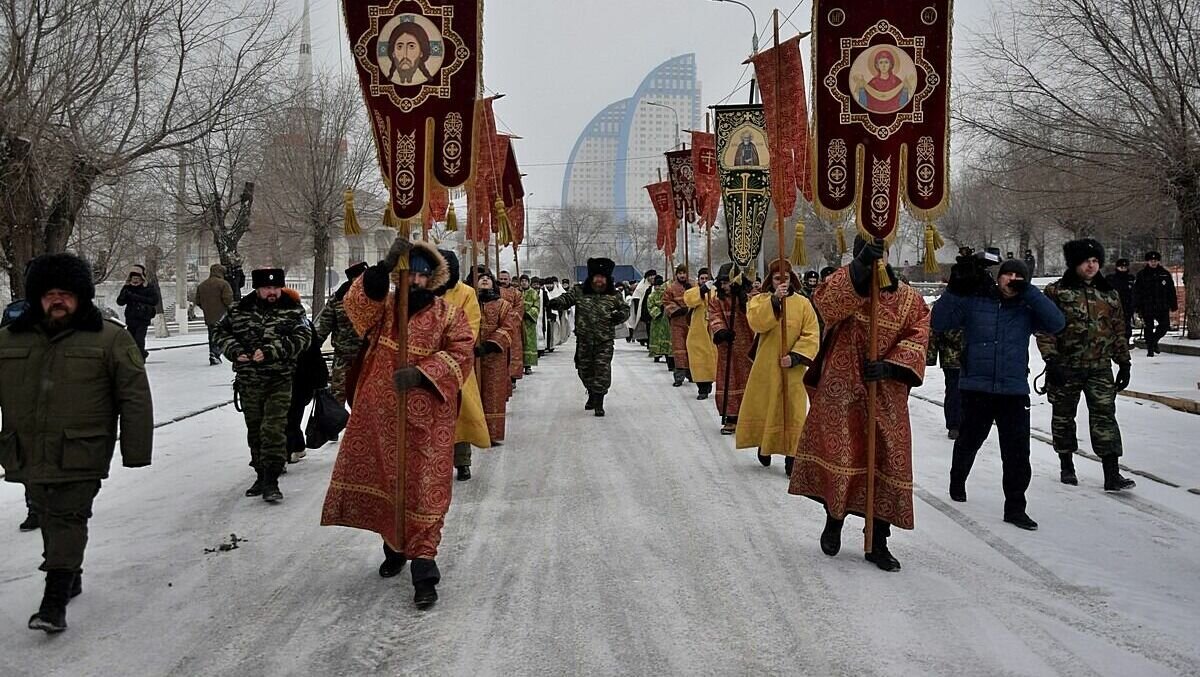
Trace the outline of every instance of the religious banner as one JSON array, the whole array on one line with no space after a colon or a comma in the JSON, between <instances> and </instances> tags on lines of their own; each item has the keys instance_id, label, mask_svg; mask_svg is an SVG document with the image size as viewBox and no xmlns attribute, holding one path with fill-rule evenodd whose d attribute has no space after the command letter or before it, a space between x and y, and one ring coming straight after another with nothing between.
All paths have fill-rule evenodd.
<instances>
[{"instance_id":1,"label":"religious banner","mask_svg":"<svg viewBox=\"0 0 1200 677\"><path fill-rule=\"evenodd\" d=\"M501 183L501 188L508 218L511 238L510 244L520 245L523 241L524 229L525 224L523 199L525 194L521 174L513 146L511 136L504 135L500 137L504 146L505 163L502 174Z\"/></svg>"},{"instance_id":2,"label":"religious banner","mask_svg":"<svg viewBox=\"0 0 1200 677\"><path fill-rule=\"evenodd\" d=\"M808 110L805 90L806 84L799 46L801 37L797 36L759 53L752 58L763 102L771 161L770 165L772 193L777 212L786 218L793 212L796 202L796 189L800 191L807 201L812 201L812 188L808 172Z\"/></svg>"},{"instance_id":3,"label":"religious banner","mask_svg":"<svg viewBox=\"0 0 1200 677\"><path fill-rule=\"evenodd\" d=\"M723 199L725 223L728 235L730 259L742 270L755 270L770 205L770 154L764 129L765 117L762 105L714 106L717 165Z\"/></svg>"},{"instance_id":4,"label":"religious banner","mask_svg":"<svg viewBox=\"0 0 1200 677\"><path fill-rule=\"evenodd\" d=\"M859 230L867 237L889 238L895 231L901 199L917 218L931 221L946 211L949 197L949 106L952 0L892 0L886 3L863 3L859 0L815 0L812 21L815 152L811 153L815 190L814 206L824 218L838 222L852 209L856 210Z\"/></svg>"},{"instance_id":5,"label":"religious banner","mask_svg":"<svg viewBox=\"0 0 1200 677\"><path fill-rule=\"evenodd\" d=\"M424 211L425 218L424 225L426 230L432 229L433 225L438 222L446 222L448 209L450 203L449 190L435 182L432 182L430 187L429 196L429 202L427 207Z\"/></svg>"},{"instance_id":6,"label":"religious banner","mask_svg":"<svg viewBox=\"0 0 1200 677\"><path fill-rule=\"evenodd\" d=\"M657 216L657 231L656 248L669 257L673 256L675 249L677 222L675 211L675 199L670 181L663 181L645 186Z\"/></svg>"},{"instance_id":7,"label":"religious banner","mask_svg":"<svg viewBox=\"0 0 1200 677\"><path fill-rule=\"evenodd\" d=\"M700 222L707 228L712 228L715 222L720 200L720 189L717 169L715 145L715 135L707 132L692 131L691 135L692 141L692 160L696 183L697 205Z\"/></svg>"},{"instance_id":8,"label":"religious banner","mask_svg":"<svg viewBox=\"0 0 1200 677\"><path fill-rule=\"evenodd\" d=\"M476 122L476 135L479 141L472 159L473 169L471 183L467 190L468 224L467 233L469 240L482 243L489 243L492 230L492 219L495 199L498 194L500 173L503 165L497 165L496 128L493 108L494 96L483 99L479 107Z\"/></svg>"},{"instance_id":9,"label":"religious banner","mask_svg":"<svg viewBox=\"0 0 1200 677\"><path fill-rule=\"evenodd\" d=\"M697 215L696 188L696 179L692 159L692 153L688 150L679 150L666 153L670 181L672 188L675 204L675 213L677 217L683 218L686 223L695 223Z\"/></svg>"},{"instance_id":10,"label":"religious banner","mask_svg":"<svg viewBox=\"0 0 1200 677\"><path fill-rule=\"evenodd\" d=\"M433 182L449 187L461 186L471 178L471 152L475 139L475 109L481 78L482 0L342 0L345 21L385 184L390 192L392 212L400 219L414 219L422 213Z\"/></svg>"}]
</instances>

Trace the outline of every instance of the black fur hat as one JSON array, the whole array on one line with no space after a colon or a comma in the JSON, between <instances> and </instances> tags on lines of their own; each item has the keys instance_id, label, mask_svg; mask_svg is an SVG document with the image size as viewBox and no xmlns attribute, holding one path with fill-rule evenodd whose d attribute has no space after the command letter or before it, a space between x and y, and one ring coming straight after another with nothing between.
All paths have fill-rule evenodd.
<instances>
[{"instance_id":1,"label":"black fur hat","mask_svg":"<svg viewBox=\"0 0 1200 677\"><path fill-rule=\"evenodd\" d=\"M368 269L368 264L364 262L359 262L344 270L346 277L350 280L354 280Z\"/></svg>"},{"instance_id":2,"label":"black fur hat","mask_svg":"<svg viewBox=\"0 0 1200 677\"><path fill-rule=\"evenodd\" d=\"M615 270L615 264L611 259L605 258L589 258L587 264L587 269L589 278L598 275L602 275L611 279Z\"/></svg>"},{"instance_id":3,"label":"black fur hat","mask_svg":"<svg viewBox=\"0 0 1200 677\"><path fill-rule=\"evenodd\" d=\"M252 288L257 289L270 286L273 287L285 287L285 270L276 268L270 268L266 269L257 269L252 271Z\"/></svg>"},{"instance_id":4,"label":"black fur hat","mask_svg":"<svg viewBox=\"0 0 1200 677\"><path fill-rule=\"evenodd\" d=\"M1096 240L1091 238L1069 241L1063 245L1063 252L1066 265L1069 269L1073 269L1088 259L1093 257L1097 258L1101 266L1105 263L1105 255L1103 246Z\"/></svg>"},{"instance_id":5,"label":"black fur hat","mask_svg":"<svg viewBox=\"0 0 1200 677\"><path fill-rule=\"evenodd\" d=\"M95 296L95 288L91 266L86 260L68 253L42 255L32 260L27 269L25 279L26 298L32 301L39 299L51 289L59 289L73 293L82 301L91 302Z\"/></svg>"}]
</instances>

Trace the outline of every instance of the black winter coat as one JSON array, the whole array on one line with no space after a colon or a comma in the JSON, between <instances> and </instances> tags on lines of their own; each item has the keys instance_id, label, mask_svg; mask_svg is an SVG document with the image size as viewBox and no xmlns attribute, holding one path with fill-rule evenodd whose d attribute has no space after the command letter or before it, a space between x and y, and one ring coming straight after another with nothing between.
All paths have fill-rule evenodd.
<instances>
[{"instance_id":1,"label":"black winter coat","mask_svg":"<svg viewBox=\"0 0 1200 677\"><path fill-rule=\"evenodd\" d=\"M132 326L149 325L157 313L157 306L160 301L160 296L156 287L152 285L136 286L125 284L119 294L117 304L125 307L125 317L126 325Z\"/></svg>"},{"instance_id":2,"label":"black winter coat","mask_svg":"<svg viewBox=\"0 0 1200 677\"><path fill-rule=\"evenodd\" d=\"M1134 302L1138 313L1142 315L1156 315L1177 310L1177 299L1174 279L1169 271L1162 267L1154 268L1147 266L1138 272L1134 286Z\"/></svg>"},{"instance_id":3,"label":"black winter coat","mask_svg":"<svg viewBox=\"0 0 1200 677\"><path fill-rule=\"evenodd\" d=\"M1116 271L1107 276L1107 280L1113 289L1117 291L1126 317L1132 319L1134 311L1134 287L1135 279L1133 275L1127 272Z\"/></svg>"}]
</instances>

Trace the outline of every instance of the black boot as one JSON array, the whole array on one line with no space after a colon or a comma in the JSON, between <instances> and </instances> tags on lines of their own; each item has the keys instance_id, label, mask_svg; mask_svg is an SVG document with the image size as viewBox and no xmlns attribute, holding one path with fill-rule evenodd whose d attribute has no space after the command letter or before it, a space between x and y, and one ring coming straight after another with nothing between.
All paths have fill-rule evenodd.
<instances>
[{"instance_id":1,"label":"black boot","mask_svg":"<svg viewBox=\"0 0 1200 677\"><path fill-rule=\"evenodd\" d=\"M897 559L891 554L887 546L887 540L890 534L890 524L876 518L874 525L872 544L872 553L865 553L865 559L873 563L881 570L892 572L900 570L901 566Z\"/></svg>"},{"instance_id":2,"label":"black boot","mask_svg":"<svg viewBox=\"0 0 1200 677\"><path fill-rule=\"evenodd\" d=\"M256 469L256 479L252 485L245 491L245 496L252 497L261 496L263 492L264 476L264 472L260 469Z\"/></svg>"},{"instance_id":3,"label":"black boot","mask_svg":"<svg viewBox=\"0 0 1200 677\"><path fill-rule=\"evenodd\" d=\"M711 393L713 384L710 382L697 383L698 387L698 393L697 400L706 400Z\"/></svg>"},{"instance_id":4,"label":"black boot","mask_svg":"<svg viewBox=\"0 0 1200 677\"><path fill-rule=\"evenodd\" d=\"M675 369L674 374L673 387L681 387L686 379L686 371L682 369Z\"/></svg>"},{"instance_id":5,"label":"black boot","mask_svg":"<svg viewBox=\"0 0 1200 677\"><path fill-rule=\"evenodd\" d=\"M593 393L589 392L587 401L585 405L584 409L590 411L595 409L596 395Z\"/></svg>"},{"instance_id":6,"label":"black boot","mask_svg":"<svg viewBox=\"0 0 1200 677\"><path fill-rule=\"evenodd\" d=\"M765 467L769 467L771 465L772 459L771 455L764 455L761 453L761 449L758 449L757 457L761 465Z\"/></svg>"},{"instance_id":7,"label":"black boot","mask_svg":"<svg viewBox=\"0 0 1200 677\"><path fill-rule=\"evenodd\" d=\"M402 554L391 549L385 541L383 547L385 558L380 565L378 570L381 577L386 578L390 578L399 574L403 569L408 559Z\"/></svg>"},{"instance_id":8,"label":"black boot","mask_svg":"<svg viewBox=\"0 0 1200 677\"><path fill-rule=\"evenodd\" d=\"M269 467L263 471L262 494L262 498L265 502L274 503L282 500L283 496L278 484L278 480L281 473L281 468L277 467Z\"/></svg>"},{"instance_id":9,"label":"black boot","mask_svg":"<svg viewBox=\"0 0 1200 677\"><path fill-rule=\"evenodd\" d=\"M784 461L785 463L785 472L786 476L791 477L793 470L795 460L794 457L787 456Z\"/></svg>"},{"instance_id":10,"label":"black boot","mask_svg":"<svg viewBox=\"0 0 1200 677\"><path fill-rule=\"evenodd\" d=\"M22 532L27 532L39 529L40 523L39 519L36 513L31 510L29 510L25 519L19 526L19 530Z\"/></svg>"},{"instance_id":11,"label":"black boot","mask_svg":"<svg viewBox=\"0 0 1200 677\"><path fill-rule=\"evenodd\" d=\"M1060 464L1060 480L1063 484L1074 485L1078 485L1078 482L1073 461L1073 452L1059 452Z\"/></svg>"},{"instance_id":12,"label":"black boot","mask_svg":"<svg viewBox=\"0 0 1200 677\"><path fill-rule=\"evenodd\" d=\"M82 571L75 573L69 592L69 600L79 596L82 592Z\"/></svg>"},{"instance_id":13,"label":"black boot","mask_svg":"<svg viewBox=\"0 0 1200 677\"><path fill-rule=\"evenodd\" d=\"M432 606L439 598L435 587L440 581L440 573L434 560L430 559L413 559L411 567L411 572L414 589L414 602L418 609L426 609Z\"/></svg>"},{"instance_id":14,"label":"black boot","mask_svg":"<svg viewBox=\"0 0 1200 677\"><path fill-rule=\"evenodd\" d=\"M1023 512L1004 516L1003 521L1011 524L1025 530L1034 531L1038 530L1038 524L1025 513Z\"/></svg>"},{"instance_id":15,"label":"black boot","mask_svg":"<svg viewBox=\"0 0 1200 677\"><path fill-rule=\"evenodd\" d=\"M51 634L59 633L67 629L66 616L66 607L70 597L70 590L75 576L75 572L63 570L52 570L47 572L46 577L45 592L39 610L29 620L28 625L29 629L42 630Z\"/></svg>"},{"instance_id":16,"label":"black boot","mask_svg":"<svg viewBox=\"0 0 1200 677\"><path fill-rule=\"evenodd\" d=\"M1114 492L1132 488L1136 486L1135 482L1122 476L1119 471L1119 457L1110 455L1101 457L1104 474L1104 490Z\"/></svg>"},{"instance_id":17,"label":"black boot","mask_svg":"<svg viewBox=\"0 0 1200 677\"><path fill-rule=\"evenodd\" d=\"M457 476L457 481L466 481L471 479L471 473L470 466L466 465L456 466Z\"/></svg>"},{"instance_id":18,"label":"black boot","mask_svg":"<svg viewBox=\"0 0 1200 677\"><path fill-rule=\"evenodd\" d=\"M596 394L595 399L594 415L597 417L605 417L604 402L605 394Z\"/></svg>"},{"instance_id":19,"label":"black boot","mask_svg":"<svg viewBox=\"0 0 1200 677\"><path fill-rule=\"evenodd\" d=\"M827 513L827 518L825 526L820 538L820 543L822 551L829 556L836 556L840 550L841 540L841 531L845 520L837 520Z\"/></svg>"},{"instance_id":20,"label":"black boot","mask_svg":"<svg viewBox=\"0 0 1200 677\"><path fill-rule=\"evenodd\" d=\"M949 490L949 494L951 499L956 502L966 502L967 500L965 485L965 480L957 478L952 474L950 479Z\"/></svg>"}]
</instances>

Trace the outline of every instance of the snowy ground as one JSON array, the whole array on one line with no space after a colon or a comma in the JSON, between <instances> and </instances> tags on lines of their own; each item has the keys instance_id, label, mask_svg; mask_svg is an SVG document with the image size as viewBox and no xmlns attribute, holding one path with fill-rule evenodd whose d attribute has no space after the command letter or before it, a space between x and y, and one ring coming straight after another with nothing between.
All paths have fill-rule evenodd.
<instances>
[{"instance_id":1,"label":"snowy ground","mask_svg":"<svg viewBox=\"0 0 1200 677\"><path fill-rule=\"evenodd\" d=\"M439 604L427 613L413 610L408 577L378 578L379 540L362 532L316 526L334 447L312 454L283 478L284 502L273 507L241 495L250 478L239 415L227 406L158 428L154 466L140 470L116 469L97 500L82 594L69 608L69 631L53 638L24 628L41 592L40 537L15 530L24 513L19 486L0 485L0 643L5 675L382 674L512 675L520 674L1171 675L1200 673L1200 496L1143 479L1129 495L1104 494L1098 462L1079 459L1080 487L1058 484L1056 456L1035 439L1029 513L1042 524L1033 534L1002 523L999 461L993 438L981 453L968 487L970 503L954 505L945 494L950 451L939 406L914 398L917 529L891 539L904 570L886 574L861 560L856 521L847 523L842 554L832 560L818 550L822 513L815 503L787 495L781 462L766 469L719 434L713 401L697 402L692 388L671 389L666 370L620 341L606 420L586 414L567 345L524 380L513 401L508 442L497 451L476 454L475 480L458 484L439 560L444 576ZM1123 399L1119 405L1130 466L1151 470L1187 487L1200 486L1194 456L1200 417ZM160 421L228 399L228 367L207 367L203 347L156 352L150 363ZM940 402L940 373L933 368L928 384L914 393ZM249 540L233 552L205 554L233 533ZM1048 406L1037 404L1034 425L1048 431Z\"/></svg>"}]
</instances>

